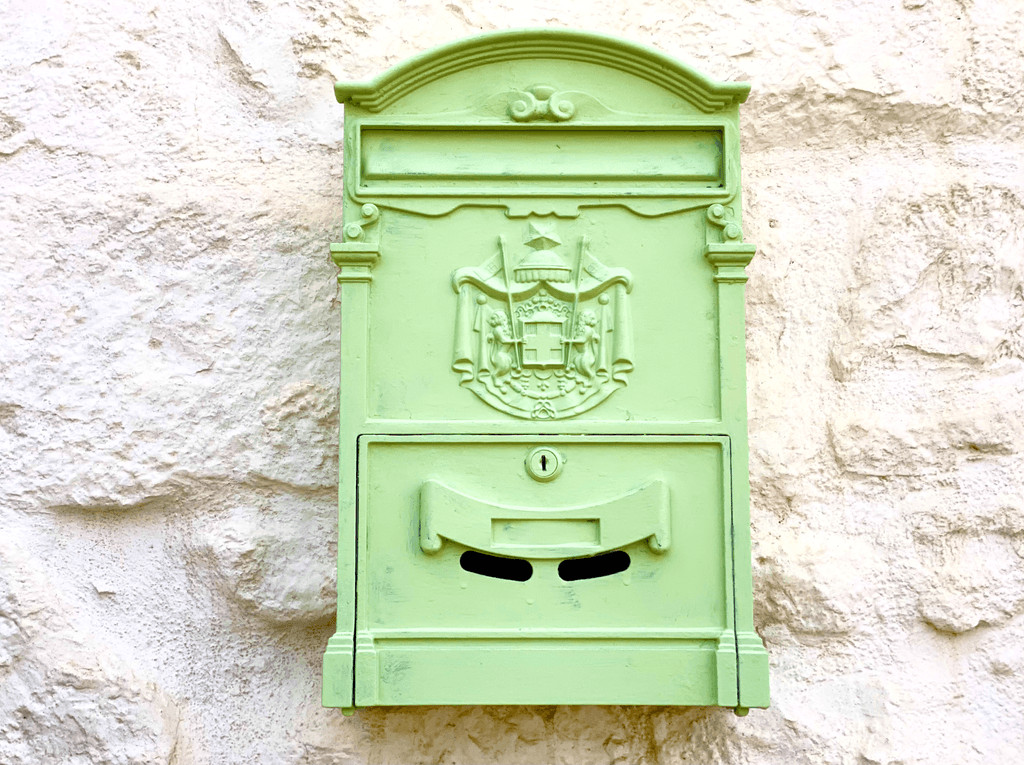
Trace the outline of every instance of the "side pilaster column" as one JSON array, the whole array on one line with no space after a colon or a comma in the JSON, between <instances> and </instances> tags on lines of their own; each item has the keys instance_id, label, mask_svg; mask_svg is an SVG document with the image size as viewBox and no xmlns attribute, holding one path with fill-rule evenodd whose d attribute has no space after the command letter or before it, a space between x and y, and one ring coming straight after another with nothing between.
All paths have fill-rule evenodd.
<instances>
[{"instance_id":1,"label":"side pilaster column","mask_svg":"<svg viewBox=\"0 0 1024 765\"><path fill-rule=\"evenodd\" d=\"M323 706L350 709L354 706L353 694L355 665L357 534L357 440L366 422L369 288L372 278L371 269L380 257L379 241L367 241L364 229L380 219L376 205L366 204L361 207L362 218L344 226L345 242L330 244L331 259L341 268L338 276L341 317L340 368L339 484L338 503L337 627L324 656Z\"/></svg>"},{"instance_id":2,"label":"side pilaster column","mask_svg":"<svg viewBox=\"0 0 1024 765\"><path fill-rule=\"evenodd\" d=\"M730 437L732 488L732 508L731 529L726 529L732 540L731 551L733 620L737 674L737 711L741 713L748 707L768 707L768 655L753 626L750 521L749 448L747 422L745 331L745 298L746 268L755 254L756 246L742 242L742 232L738 224L729 220L728 209L718 203L708 209L708 241L703 254L714 270L713 278L717 287L721 402L723 423Z\"/></svg>"}]
</instances>

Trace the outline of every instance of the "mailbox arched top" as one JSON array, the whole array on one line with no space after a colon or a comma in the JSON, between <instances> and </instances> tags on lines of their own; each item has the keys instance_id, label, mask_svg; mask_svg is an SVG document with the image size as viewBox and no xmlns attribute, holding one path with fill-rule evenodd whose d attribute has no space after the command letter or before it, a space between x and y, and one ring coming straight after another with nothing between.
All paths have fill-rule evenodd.
<instances>
[{"instance_id":1,"label":"mailbox arched top","mask_svg":"<svg viewBox=\"0 0 1024 765\"><path fill-rule=\"evenodd\" d=\"M749 83L715 81L683 63L647 47L605 35L565 29L527 29L491 32L437 47L404 61L367 82L339 82L335 84L335 95L339 103L350 103L373 113L380 111L427 84L458 72L488 64L530 59L551 59L592 64L614 69L650 82L683 99L700 111L709 114L726 110L746 101L750 88Z\"/></svg>"}]
</instances>

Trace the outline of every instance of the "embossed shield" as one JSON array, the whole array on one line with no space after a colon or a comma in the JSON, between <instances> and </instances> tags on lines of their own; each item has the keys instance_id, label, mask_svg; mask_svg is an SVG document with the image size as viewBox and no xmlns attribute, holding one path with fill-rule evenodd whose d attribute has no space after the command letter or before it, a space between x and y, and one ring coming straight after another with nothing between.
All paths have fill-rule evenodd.
<instances>
[{"instance_id":1,"label":"embossed shield","mask_svg":"<svg viewBox=\"0 0 1024 765\"><path fill-rule=\"evenodd\" d=\"M563 327L565 320L559 318L549 311L543 311L535 314L523 322L523 367L529 369L565 368L565 347L566 341L563 337Z\"/></svg>"}]
</instances>

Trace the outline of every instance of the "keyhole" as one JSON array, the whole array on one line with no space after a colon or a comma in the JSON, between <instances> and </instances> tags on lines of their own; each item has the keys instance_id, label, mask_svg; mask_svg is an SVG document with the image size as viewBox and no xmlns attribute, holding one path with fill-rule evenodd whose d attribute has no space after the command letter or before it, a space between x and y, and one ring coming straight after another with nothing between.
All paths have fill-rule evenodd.
<instances>
[{"instance_id":1,"label":"keyhole","mask_svg":"<svg viewBox=\"0 0 1024 765\"><path fill-rule=\"evenodd\" d=\"M545 482L555 479L563 470L565 459L558 451L551 447L537 447L529 452L525 461L526 473L535 480Z\"/></svg>"}]
</instances>

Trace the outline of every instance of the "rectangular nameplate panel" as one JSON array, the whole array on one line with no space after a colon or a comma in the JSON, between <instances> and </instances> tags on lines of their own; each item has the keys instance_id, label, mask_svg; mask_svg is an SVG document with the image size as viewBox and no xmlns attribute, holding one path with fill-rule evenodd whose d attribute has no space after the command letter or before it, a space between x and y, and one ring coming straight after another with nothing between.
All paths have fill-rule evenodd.
<instances>
[{"instance_id":1,"label":"rectangular nameplate panel","mask_svg":"<svg viewBox=\"0 0 1024 765\"><path fill-rule=\"evenodd\" d=\"M364 127L361 132L361 191L390 192L400 188L429 195L433 189L476 188L522 183L538 189L578 188L614 190L664 188L666 193L675 194L683 187L715 188L724 184L722 153L723 135L721 128L632 130L586 129L405 129Z\"/></svg>"},{"instance_id":2,"label":"rectangular nameplate panel","mask_svg":"<svg viewBox=\"0 0 1024 765\"><path fill-rule=\"evenodd\" d=\"M492 544L505 547L566 546L592 546L597 547L600 543L600 521L596 519L499 519L492 519Z\"/></svg>"}]
</instances>

